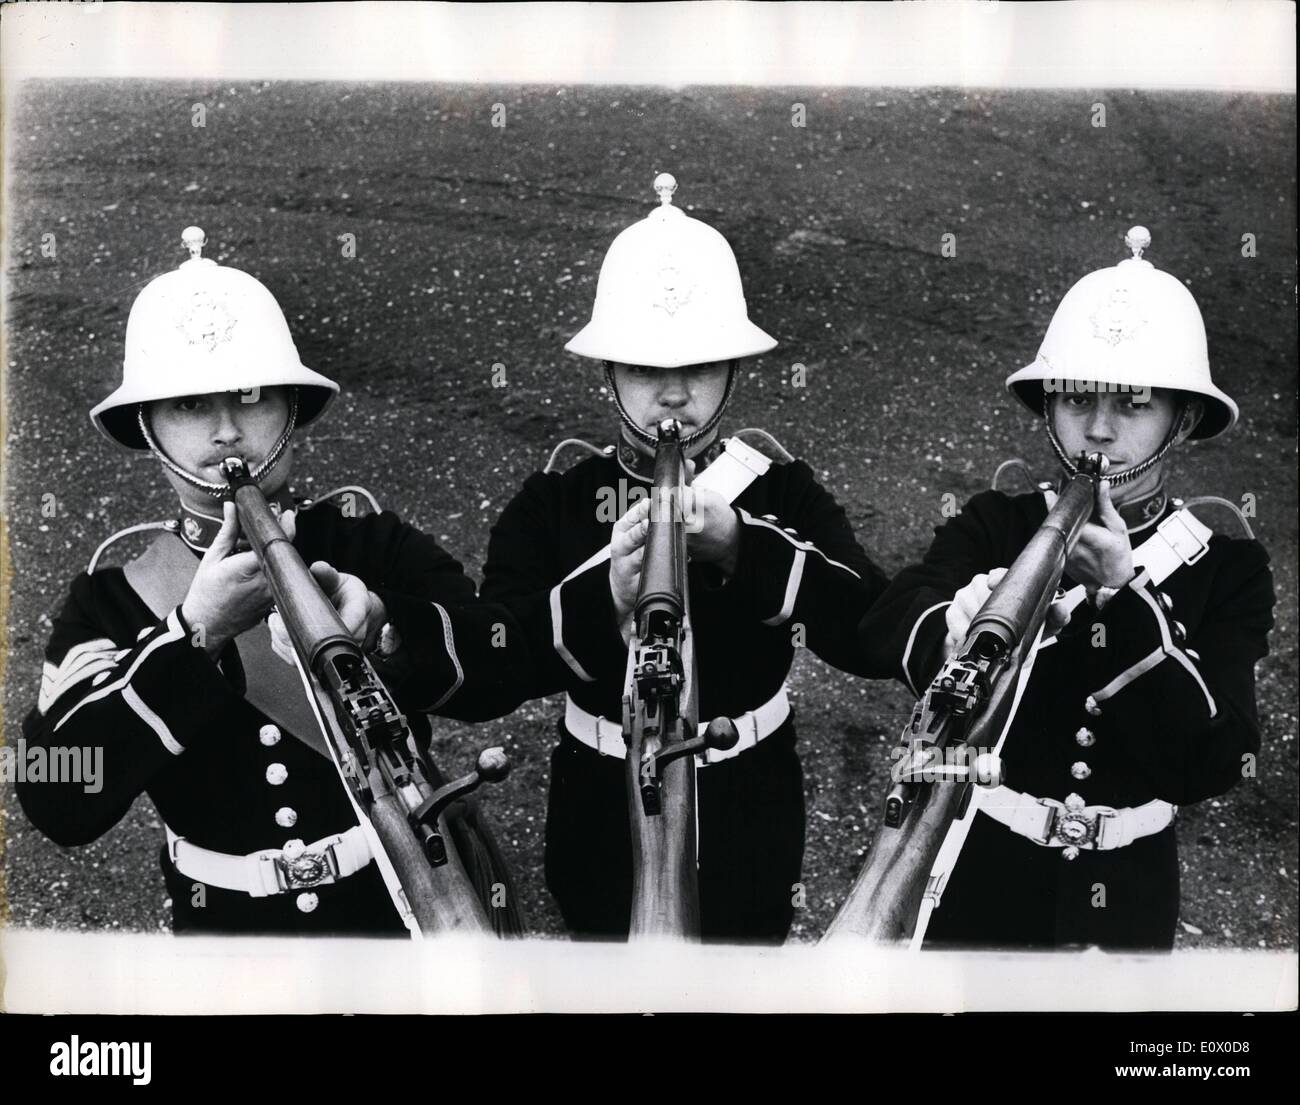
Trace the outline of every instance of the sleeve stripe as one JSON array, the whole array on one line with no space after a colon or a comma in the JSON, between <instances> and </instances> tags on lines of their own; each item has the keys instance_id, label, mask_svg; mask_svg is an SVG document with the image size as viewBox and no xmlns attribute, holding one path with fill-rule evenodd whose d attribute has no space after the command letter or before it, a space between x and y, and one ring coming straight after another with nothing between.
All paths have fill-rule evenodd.
<instances>
[{"instance_id":1,"label":"sleeve stripe","mask_svg":"<svg viewBox=\"0 0 1300 1105\"><path fill-rule=\"evenodd\" d=\"M553 632L553 645L557 653L577 676L585 682L592 683L594 679L564 644L563 635L561 588L563 583L552 588L550 595L550 604Z\"/></svg>"},{"instance_id":2,"label":"sleeve stripe","mask_svg":"<svg viewBox=\"0 0 1300 1105\"><path fill-rule=\"evenodd\" d=\"M167 631L158 635L142 649L126 672L120 679L106 685L99 690L85 697L68 711L54 727L55 732L62 727L76 712L89 703L103 698L119 691L126 686L144 661L155 651L164 645L181 640L185 635L177 615L177 611L173 609L166 620Z\"/></svg>"},{"instance_id":3,"label":"sleeve stripe","mask_svg":"<svg viewBox=\"0 0 1300 1105\"><path fill-rule=\"evenodd\" d=\"M1217 705L1215 701L1194 664L1181 650L1175 649L1169 653L1170 657L1182 665L1192 675L1205 697L1211 718L1217 717Z\"/></svg>"},{"instance_id":4,"label":"sleeve stripe","mask_svg":"<svg viewBox=\"0 0 1300 1105\"><path fill-rule=\"evenodd\" d=\"M1130 587L1152 611L1161 635L1161 646L1117 677L1091 697L1098 703L1113 696L1140 676L1154 668L1166 657L1172 658L1184 667L1196 682L1205 698L1211 718L1217 716L1217 704L1192 661L1173 643L1165 617L1161 609L1145 588L1146 571Z\"/></svg>"},{"instance_id":5,"label":"sleeve stripe","mask_svg":"<svg viewBox=\"0 0 1300 1105\"><path fill-rule=\"evenodd\" d=\"M122 689L122 698L127 704L155 733L166 749L174 755L180 755L185 748L176 740L163 720L145 704L134 689L128 685Z\"/></svg>"},{"instance_id":6,"label":"sleeve stripe","mask_svg":"<svg viewBox=\"0 0 1300 1105\"><path fill-rule=\"evenodd\" d=\"M914 694L919 694L908 668L911 652L914 646L920 625L928 616L936 611L951 606L951 600L946 600L935 604L921 613L912 626L902 658L902 670L905 682Z\"/></svg>"},{"instance_id":7,"label":"sleeve stripe","mask_svg":"<svg viewBox=\"0 0 1300 1105\"><path fill-rule=\"evenodd\" d=\"M464 682L464 672L457 655L454 641L453 628L448 613L440 604L434 603L442 621L444 632L444 637L447 653L455 670L456 676L452 685L433 705L429 707L428 712L435 711L444 705L460 688Z\"/></svg>"},{"instance_id":8,"label":"sleeve stripe","mask_svg":"<svg viewBox=\"0 0 1300 1105\"><path fill-rule=\"evenodd\" d=\"M861 579L858 573L848 566L829 557L812 543L798 540L779 527L763 519L757 519L752 516L743 508L737 508L744 523L767 528L778 534L795 547L810 552L815 552L828 564L846 571L856 579Z\"/></svg>"},{"instance_id":9,"label":"sleeve stripe","mask_svg":"<svg viewBox=\"0 0 1300 1105\"><path fill-rule=\"evenodd\" d=\"M762 619L763 624L771 626L779 626L789 619L793 611L802 577L807 553L801 548L796 551L787 582L781 610L773 617Z\"/></svg>"},{"instance_id":10,"label":"sleeve stripe","mask_svg":"<svg viewBox=\"0 0 1300 1105\"><path fill-rule=\"evenodd\" d=\"M1164 660L1167 655L1163 648L1157 648L1115 678L1103 688L1093 693L1091 697L1099 703L1112 697L1142 675L1153 669Z\"/></svg>"},{"instance_id":11,"label":"sleeve stripe","mask_svg":"<svg viewBox=\"0 0 1300 1105\"><path fill-rule=\"evenodd\" d=\"M59 676L57 670L48 665L42 683L38 698L38 712L44 716L53 704L73 687L101 673L113 670L116 666L116 661L110 657L105 656L98 660L83 665L74 673Z\"/></svg>"}]
</instances>

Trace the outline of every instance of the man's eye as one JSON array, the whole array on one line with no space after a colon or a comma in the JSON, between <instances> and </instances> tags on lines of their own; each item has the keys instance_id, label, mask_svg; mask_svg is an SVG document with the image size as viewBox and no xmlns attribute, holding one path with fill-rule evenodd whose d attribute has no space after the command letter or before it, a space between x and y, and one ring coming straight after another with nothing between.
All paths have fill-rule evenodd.
<instances>
[{"instance_id":1,"label":"man's eye","mask_svg":"<svg viewBox=\"0 0 1300 1105\"><path fill-rule=\"evenodd\" d=\"M1065 397L1065 405L1077 408L1081 408L1090 404L1091 400L1090 396L1078 394L1072 394Z\"/></svg>"},{"instance_id":2,"label":"man's eye","mask_svg":"<svg viewBox=\"0 0 1300 1105\"><path fill-rule=\"evenodd\" d=\"M200 400L196 397L185 397L176 401L175 408L182 411L191 412L198 410L200 406Z\"/></svg>"}]
</instances>

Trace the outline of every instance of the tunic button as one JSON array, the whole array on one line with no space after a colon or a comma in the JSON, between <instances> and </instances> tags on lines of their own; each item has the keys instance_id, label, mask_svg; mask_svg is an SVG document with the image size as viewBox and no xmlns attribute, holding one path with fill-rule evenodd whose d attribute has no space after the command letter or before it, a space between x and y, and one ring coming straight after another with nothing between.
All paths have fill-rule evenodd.
<instances>
[{"instance_id":1,"label":"tunic button","mask_svg":"<svg viewBox=\"0 0 1300 1105\"><path fill-rule=\"evenodd\" d=\"M282 849L282 855L284 860L288 862L293 862L302 856L305 851L305 843L300 839L291 839L285 843Z\"/></svg>"},{"instance_id":2,"label":"tunic button","mask_svg":"<svg viewBox=\"0 0 1300 1105\"><path fill-rule=\"evenodd\" d=\"M1173 608L1172 601L1167 593L1163 592L1157 592L1157 596L1159 604L1166 613L1171 613Z\"/></svg>"},{"instance_id":3,"label":"tunic button","mask_svg":"<svg viewBox=\"0 0 1300 1105\"><path fill-rule=\"evenodd\" d=\"M1095 735L1088 727L1080 727L1074 736L1077 744L1082 747L1091 747L1096 741Z\"/></svg>"},{"instance_id":4,"label":"tunic button","mask_svg":"<svg viewBox=\"0 0 1300 1105\"><path fill-rule=\"evenodd\" d=\"M259 740L262 745L268 747L276 746L281 738L281 732L278 727L272 724L268 724L261 727L259 731Z\"/></svg>"},{"instance_id":5,"label":"tunic button","mask_svg":"<svg viewBox=\"0 0 1300 1105\"><path fill-rule=\"evenodd\" d=\"M1062 848L1062 858L1069 861L1075 860L1079 853L1079 847L1072 845Z\"/></svg>"},{"instance_id":6,"label":"tunic button","mask_svg":"<svg viewBox=\"0 0 1300 1105\"><path fill-rule=\"evenodd\" d=\"M1084 708L1086 713L1092 716L1100 716L1102 711L1100 707L1093 696L1089 695L1085 700Z\"/></svg>"},{"instance_id":7,"label":"tunic button","mask_svg":"<svg viewBox=\"0 0 1300 1105\"><path fill-rule=\"evenodd\" d=\"M1092 771L1086 762L1078 761L1071 765L1070 772L1073 778L1077 780L1084 780L1090 777Z\"/></svg>"},{"instance_id":8,"label":"tunic button","mask_svg":"<svg viewBox=\"0 0 1300 1105\"><path fill-rule=\"evenodd\" d=\"M275 786L281 785L286 781L288 774L287 768L280 762L269 764L265 773L266 780L270 785Z\"/></svg>"},{"instance_id":9,"label":"tunic button","mask_svg":"<svg viewBox=\"0 0 1300 1105\"><path fill-rule=\"evenodd\" d=\"M303 892L298 895L296 899L296 905L299 910L304 913L310 913L317 909L319 902L319 898L315 893L309 892Z\"/></svg>"},{"instance_id":10,"label":"tunic button","mask_svg":"<svg viewBox=\"0 0 1300 1105\"><path fill-rule=\"evenodd\" d=\"M298 817L297 811L289 807L283 807L275 812L275 820L278 826L285 828L291 828L296 824Z\"/></svg>"}]
</instances>

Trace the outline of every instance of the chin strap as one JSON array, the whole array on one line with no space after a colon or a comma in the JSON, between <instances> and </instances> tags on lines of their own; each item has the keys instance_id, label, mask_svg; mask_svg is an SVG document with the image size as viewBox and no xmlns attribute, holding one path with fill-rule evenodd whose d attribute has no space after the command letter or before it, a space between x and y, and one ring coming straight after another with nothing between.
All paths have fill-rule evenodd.
<instances>
[{"instance_id":1,"label":"chin strap","mask_svg":"<svg viewBox=\"0 0 1300 1105\"><path fill-rule=\"evenodd\" d=\"M622 403L615 380L613 362L605 360L604 365L609 389L621 421L624 432L630 440L654 449L658 442L658 438L639 426L628 414ZM683 438L680 442L684 450L703 440L717 428L736 385L738 362L733 360L729 362L726 389L717 409L704 426Z\"/></svg>"},{"instance_id":2,"label":"chin strap","mask_svg":"<svg viewBox=\"0 0 1300 1105\"><path fill-rule=\"evenodd\" d=\"M167 456L152 434L144 403L137 407L137 421L143 436L151 451L166 469L188 484L219 500L230 497L230 487L224 483L219 484L202 480L183 469ZM285 429L264 460L250 474L253 481L259 483L278 463L288 446L295 428L298 409L297 389L293 389Z\"/></svg>"},{"instance_id":3,"label":"chin strap","mask_svg":"<svg viewBox=\"0 0 1300 1105\"><path fill-rule=\"evenodd\" d=\"M1152 456L1141 462L1117 473L1107 473L1104 478L1114 487L1129 482L1143 474L1160 461L1173 446L1182 427L1187 409L1187 402L1183 401L1164 442ZM1050 410L1051 394L1045 390L1043 406L1044 424L1049 441L1058 459L1070 478L1077 473L1077 467L1067 454L1056 435L1051 423Z\"/></svg>"}]
</instances>

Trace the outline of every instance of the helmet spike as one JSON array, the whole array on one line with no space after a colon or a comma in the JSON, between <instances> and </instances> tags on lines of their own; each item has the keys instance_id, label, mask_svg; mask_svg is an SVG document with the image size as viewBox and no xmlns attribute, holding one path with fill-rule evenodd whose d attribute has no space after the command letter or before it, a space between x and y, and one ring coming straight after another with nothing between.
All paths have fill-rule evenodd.
<instances>
[{"instance_id":1,"label":"helmet spike","mask_svg":"<svg viewBox=\"0 0 1300 1105\"><path fill-rule=\"evenodd\" d=\"M653 186L656 193L659 197L661 205L668 206L672 204L672 197L677 188L677 182L674 176L668 173L662 173L656 176Z\"/></svg>"},{"instance_id":2,"label":"helmet spike","mask_svg":"<svg viewBox=\"0 0 1300 1105\"><path fill-rule=\"evenodd\" d=\"M1125 244L1132 252L1134 260L1140 260L1145 249L1149 248L1152 240L1150 231L1146 227L1138 225L1131 228L1125 235Z\"/></svg>"},{"instance_id":3,"label":"helmet spike","mask_svg":"<svg viewBox=\"0 0 1300 1105\"><path fill-rule=\"evenodd\" d=\"M206 243L206 236L204 231L196 226L189 226L183 230L181 237L182 242L189 251L191 260L200 260L202 249Z\"/></svg>"}]
</instances>

